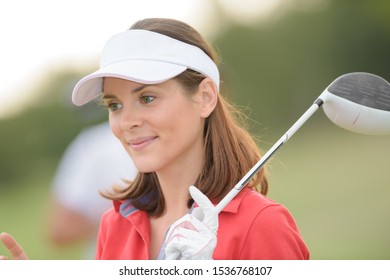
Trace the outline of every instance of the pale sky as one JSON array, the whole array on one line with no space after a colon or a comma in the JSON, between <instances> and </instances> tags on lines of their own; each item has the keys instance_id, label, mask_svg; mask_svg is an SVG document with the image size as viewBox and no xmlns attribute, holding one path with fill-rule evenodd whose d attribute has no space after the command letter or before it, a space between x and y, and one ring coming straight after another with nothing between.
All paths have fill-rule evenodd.
<instances>
[{"instance_id":1,"label":"pale sky","mask_svg":"<svg viewBox=\"0 0 390 280\"><path fill-rule=\"evenodd\" d=\"M199 30L204 28L204 24L208 15L207 7L203 4L206 0L75 0L0 0L0 73L1 77L0 88L0 117L6 115L11 111L17 110L23 106L27 99L24 93L29 91L50 68L59 67L65 63L75 67L98 60L101 51L106 40L113 35L125 30L137 20L148 17L169 17L185 21Z\"/></svg>"},{"instance_id":2,"label":"pale sky","mask_svg":"<svg viewBox=\"0 0 390 280\"><path fill-rule=\"evenodd\" d=\"M137 20L148 17L166 17L178 19L187 22L207 37L211 37L218 27L212 19L215 18L212 3L219 3L223 8L225 14L245 22L260 17L265 18L279 7L287 6L282 4L283 0L245 0L241 1L231 0L0 0L0 76L0 118L21 110L31 97L26 95L40 83L50 69L60 68L65 65L73 67L81 67L98 62L101 51L107 39L113 35L125 30Z\"/></svg>"}]
</instances>

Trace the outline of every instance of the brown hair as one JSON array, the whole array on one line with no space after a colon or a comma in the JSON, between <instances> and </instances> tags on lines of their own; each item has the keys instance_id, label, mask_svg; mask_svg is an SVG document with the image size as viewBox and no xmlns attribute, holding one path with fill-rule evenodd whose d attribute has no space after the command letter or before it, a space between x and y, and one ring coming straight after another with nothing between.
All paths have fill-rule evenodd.
<instances>
[{"instance_id":1,"label":"brown hair","mask_svg":"<svg viewBox=\"0 0 390 280\"><path fill-rule=\"evenodd\" d=\"M194 185L200 189L209 199L216 202L224 197L231 189L255 164L262 157L254 140L245 128L243 114L235 107L229 104L220 93L216 107L206 121L204 131L204 164L203 169ZM132 204L139 209L146 210L150 215L161 216L165 209L165 203L156 174L152 173L139 173L133 182L129 182L129 187L122 189L114 186L112 192L101 193L104 197L115 200L132 199ZM129 29L142 29L157 32L198 47L206 53L218 65L219 59L215 52L195 29L183 22L171 19L149 18L137 22ZM205 77L201 74L191 70L187 70L175 78L189 92L195 92L199 84ZM247 186L265 195L268 191L268 182L263 168L258 173ZM142 199L147 196L147 203ZM189 207L193 201L189 200Z\"/></svg>"}]
</instances>

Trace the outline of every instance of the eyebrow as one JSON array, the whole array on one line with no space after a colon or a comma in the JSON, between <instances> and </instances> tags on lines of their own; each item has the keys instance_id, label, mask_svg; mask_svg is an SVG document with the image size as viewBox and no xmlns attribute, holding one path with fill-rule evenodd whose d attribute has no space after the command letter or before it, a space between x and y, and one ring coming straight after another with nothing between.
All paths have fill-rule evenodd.
<instances>
[{"instance_id":1,"label":"eyebrow","mask_svg":"<svg viewBox=\"0 0 390 280\"><path fill-rule=\"evenodd\" d=\"M143 84L137 87L132 90L131 89L131 93L136 93L141 91L147 87L153 86L150 84Z\"/></svg>"},{"instance_id":2,"label":"eyebrow","mask_svg":"<svg viewBox=\"0 0 390 280\"><path fill-rule=\"evenodd\" d=\"M113 99L117 96L113 95L107 94L104 92L103 92L101 100L102 98L102 100L107 99Z\"/></svg>"}]
</instances>

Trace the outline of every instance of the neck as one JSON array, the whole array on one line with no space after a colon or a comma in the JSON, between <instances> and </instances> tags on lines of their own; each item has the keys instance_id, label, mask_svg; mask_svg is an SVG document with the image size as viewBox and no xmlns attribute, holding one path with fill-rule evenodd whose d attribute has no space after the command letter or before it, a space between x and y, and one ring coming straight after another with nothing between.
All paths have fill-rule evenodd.
<instances>
[{"instance_id":1,"label":"neck","mask_svg":"<svg viewBox=\"0 0 390 280\"><path fill-rule=\"evenodd\" d=\"M190 197L189 192L189 186L194 185L200 173L201 165L201 160L191 160L191 162L186 163L182 163L174 168L171 167L170 169L158 172L157 174L162 191L166 204L166 213L183 212L183 211L187 212L188 210L187 202Z\"/></svg>"},{"instance_id":2,"label":"neck","mask_svg":"<svg viewBox=\"0 0 390 280\"><path fill-rule=\"evenodd\" d=\"M193 179L181 174L179 171L175 177L171 176L167 177L158 175L160 184L165 201L166 209L166 213L188 211L187 203L190 196L188 191L189 187L195 183L196 178Z\"/></svg>"}]
</instances>

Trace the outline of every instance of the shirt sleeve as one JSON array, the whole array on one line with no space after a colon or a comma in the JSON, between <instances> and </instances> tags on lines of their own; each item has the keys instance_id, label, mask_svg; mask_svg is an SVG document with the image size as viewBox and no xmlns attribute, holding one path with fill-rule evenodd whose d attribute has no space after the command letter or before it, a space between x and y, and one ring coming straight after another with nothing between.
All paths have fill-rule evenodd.
<instances>
[{"instance_id":1,"label":"shirt sleeve","mask_svg":"<svg viewBox=\"0 0 390 280\"><path fill-rule=\"evenodd\" d=\"M105 237L106 233L104 229L107 227L106 222L103 215L103 217L101 221L98 233L98 237L96 246L95 259L97 260L101 260L102 258L102 252L104 247L105 241Z\"/></svg>"},{"instance_id":2,"label":"shirt sleeve","mask_svg":"<svg viewBox=\"0 0 390 280\"><path fill-rule=\"evenodd\" d=\"M288 260L293 259L297 260L309 259L309 251L301 236L294 220L292 216L284 206L279 204L275 204L267 207L260 211L254 220L247 234L245 242L239 259L251 259Z\"/></svg>"}]
</instances>

